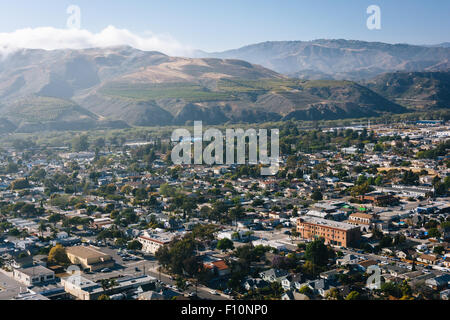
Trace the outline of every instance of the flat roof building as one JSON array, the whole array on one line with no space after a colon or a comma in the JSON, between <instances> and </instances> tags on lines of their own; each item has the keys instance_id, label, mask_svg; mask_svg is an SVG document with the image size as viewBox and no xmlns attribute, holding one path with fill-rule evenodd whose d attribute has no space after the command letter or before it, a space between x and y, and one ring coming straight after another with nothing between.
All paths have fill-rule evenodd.
<instances>
[{"instance_id":1,"label":"flat roof building","mask_svg":"<svg viewBox=\"0 0 450 320\"><path fill-rule=\"evenodd\" d=\"M109 295L125 292L130 290L134 290L140 287L148 287L153 289L155 286L156 278L146 275L141 276L120 278L116 279L116 286L110 288L105 291L100 284L92 281L81 276L72 276L60 279L65 291L79 300L97 300L99 296L105 293Z\"/></svg>"},{"instance_id":2,"label":"flat roof building","mask_svg":"<svg viewBox=\"0 0 450 320\"><path fill-rule=\"evenodd\" d=\"M304 217L297 220L297 230L302 238L311 240L323 238L326 244L348 247L358 244L360 240L361 234L360 228L351 224L313 217Z\"/></svg>"},{"instance_id":3,"label":"flat roof building","mask_svg":"<svg viewBox=\"0 0 450 320\"><path fill-rule=\"evenodd\" d=\"M374 220L374 216L370 214L361 213L357 212L359 213L354 213L349 216L349 223L352 224L360 225L361 224L366 225L370 225Z\"/></svg>"},{"instance_id":4,"label":"flat roof building","mask_svg":"<svg viewBox=\"0 0 450 320\"><path fill-rule=\"evenodd\" d=\"M18 281L28 286L32 286L41 285L49 282L55 280L55 273L51 270L39 265L33 267L25 268L13 269L13 278Z\"/></svg>"},{"instance_id":5,"label":"flat roof building","mask_svg":"<svg viewBox=\"0 0 450 320\"><path fill-rule=\"evenodd\" d=\"M170 243L178 234L165 232L166 233L152 234L148 234L141 236L138 237L138 241L142 244L142 248L141 250L146 253L154 254L163 246Z\"/></svg>"},{"instance_id":6,"label":"flat roof building","mask_svg":"<svg viewBox=\"0 0 450 320\"><path fill-rule=\"evenodd\" d=\"M95 249L91 247L79 246L74 246L66 249L67 255L70 261L74 264L81 265L83 269L87 269L90 271L96 271L105 268L110 268L114 266L114 261L111 256Z\"/></svg>"}]
</instances>

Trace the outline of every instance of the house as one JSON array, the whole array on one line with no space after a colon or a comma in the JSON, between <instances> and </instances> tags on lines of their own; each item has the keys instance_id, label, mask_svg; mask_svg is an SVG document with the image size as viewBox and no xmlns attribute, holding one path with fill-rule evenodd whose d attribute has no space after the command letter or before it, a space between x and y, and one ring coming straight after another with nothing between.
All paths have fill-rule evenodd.
<instances>
[{"instance_id":1,"label":"house","mask_svg":"<svg viewBox=\"0 0 450 320\"><path fill-rule=\"evenodd\" d=\"M46 255L35 255L33 258L33 264L36 265L40 265L44 267L47 267L48 256Z\"/></svg>"},{"instance_id":2,"label":"house","mask_svg":"<svg viewBox=\"0 0 450 320\"><path fill-rule=\"evenodd\" d=\"M284 290L297 289L297 290L301 289L301 283L302 278L301 274L292 274L294 275L289 275L283 279L282 278L281 284Z\"/></svg>"},{"instance_id":3,"label":"house","mask_svg":"<svg viewBox=\"0 0 450 320\"><path fill-rule=\"evenodd\" d=\"M20 250L23 250L31 252L32 251L36 248L36 240L29 238L27 238L23 240L17 240L15 243L16 248Z\"/></svg>"},{"instance_id":4,"label":"house","mask_svg":"<svg viewBox=\"0 0 450 320\"><path fill-rule=\"evenodd\" d=\"M325 219L329 218L329 213L325 212L318 211L314 210L311 210L307 212L306 216L315 217Z\"/></svg>"},{"instance_id":5,"label":"house","mask_svg":"<svg viewBox=\"0 0 450 320\"><path fill-rule=\"evenodd\" d=\"M287 250L285 244L275 240L271 240L260 239L252 241L253 246L259 246L261 245L265 247L270 247L275 249L279 251L283 251Z\"/></svg>"},{"instance_id":6,"label":"house","mask_svg":"<svg viewBox=\"0 0 450 320\"><path fill-rule=\"evenodd\" d=\"M408 257L408 253L404 250L399 250L395 252L395 254L398 258L402 259L406 259Z\"/></svg>"},{"instance_id":7,"label":"house","mask_svg":"<svg viewBox=\"0 0 450 320\"><path fill-rule=\"evenodd\" d=\"M69 246L73 246L81 243L81 239L79 237L73 236L74 237L61 238L54 240L51 241L52 246L53 245L60 244L64 246L65 247Z\"/></svg>"},{"instance_id":8,"label":"house","mask_svg":"<svg viewBox=\"0 0 450 320\"><path fill-rule=\"evenodd\" d=\"M323 297L325 296L326 292L332 288L333 288L330 281L323 279L318 279L316 280L312 280L302 284L302 287L307 286L315 293L313 294L318 294Z\"/></svg>"},{"instance_id":9,"label":"house","mask_svg":"<svg viewBox=\"0 0 450 320\"><path fill-rule=\"evenodd\" d=\"M108 228L113 225L113 220L109 218L96 218L98 219L94 219L92 223L92 226L98 229L107 228Z\"/></svg>"},{"instance_id":10,"label":"house","mask_svg":"<svg viewBox=\"0 0 450 320\"><path fill-rule=\"evenodd\" d=\"M151 290L149 291L138 294L138 300L148 300L146 301L155 300L165 300L165 298L164 294L156 292L156 291Z\"/></svg>"},{"instance_id":11,"label":"house","mask_svg":"<svg viewBox=\"0 0 450 320\"><path fill-rule=\"evenodd\" d=\"M401 267L394 265L382 265L381 268L383 273L387 273L395 277L401 276L400 275L408 272L409 270L406 268Z\"/></svg>"},{"instance_id":12,"label":"house","mask_svg":"<svg viewBox=\"0 0 450 320\"><path fill-rule=\"evenodd\" d=\"M320 273L320 278L327 280L332 281L336 280L337 277L340 273L340 271L336 269L333 269L328 271Z\"/></svg>"},{"instance_id":13,"label":"house","mask_svg":"<svg viewBox=\"0 0 450 320\"><path fill-rule=\"evenodd\" d=\"M448 258L444 260L443 263L445 267L450 268L450 258L446 257Z\"/></svg>"},{"instance_id":14,"label":"house","mask_svg":"<svg viewBox=\"0 0 450 320\"><path fill-rule=\"evenodd\" d=\"M210 270L219 277L224 277L230 274L230 269L224 260L215 260L217 261L212 261L204 262L204 265L206 269Z\"/></svg>"},{"instance_id":15,"label":"house","mask_svg":"<svg viewBox=\"0 0 450 320\"><path fill-rule=\"evenodd\" d=\"M260 289L265 287L269 285L270 284L266 281L259 278L248 278L243 282L242 286L248 291L251 290Z\"/></svg>"},{"instance_id":16,"label":"house","mask_svg":"<svg viewBox=\"0 0 450 320\"><path fill-rule=\"evenodd\" d=\"M398 199L395 197L389 194L377 193L373 193L371 194L363 195L359 196L359 200L362 201L369 201L373 203L378 206L392 205L398 203Z\"/></svg>"},{"instance_id":17,"label":"house","mask_svg":"<svg viewBox=\"0 0 450 320\"><path fill-rule=\"evenodd\" d=\"M342 266L348 265L351 264L358 264L360 260L359 259L358 257L352 254L348 254L341 258L336 260L336 264Z\"/></svg>"},{"instance_id":18,"label":"house","mask_svg":"<svg viewBox=\"0 0 450 320\"><path fill-rule=\"evenodd\" d=\"M4 242L0 235L0 256L6 255L9 256L14 252L14 244L10 242Z\"/></svg>"},{"instance_id":19,"label":"house","mask_svg":"<svg viewBox=\"0 0 450 320\"><path fill-rule=\"evenodd\" d=\"M450 289L447 289L440 292L440 299L443 300L450 300Z\"/></svg>"},{"instance_id":20,"label":"house","mask_svg":"<svg viewBox=\"0 0 450 320\"><path fill-rule=\"evenodd\" d=\"M438 260L438 258L436 256L427 254L423 254L418 257L417 256L417 261L422 262L428 264L435 265Z\"/></svg>"},{"instance_id":21,"label":"house","mask_svg":"<svg viewBox=\"0 0 450 320\"><path fill-rule=\"evenodd\" d=\"M281 300L310 300L310 298L306 295L292 290L288 290L290 291L286 291L281 297Z\"/></svg>"},{"instance_id":22,"label":"house","mask_svg":"<svg viewBox=\"0 0 450 320\"><path fill-rule=\"evenodd\" d=\"M27 268L33 266L33 258L32 256L27 254L25 251L20 251L22 252L15 253L12 258L10 262L11 267L16 268Z\"/></svg>"},{"instance_id":23,"label":"house","mask_svg":"<svg viewBox=\"0 0 450 320\"><path fill-rule=\"evenodd\" d=\"M443 229L441 233L442 235L442 239L446 240L450 240L450 227L446 227L448 228Z\"/></svg>"},{"instance_id":24,"label":"house","mask_svg":"<svg viewBox=\"0 0 450 320\"><path fill-rule=\"evenodd\" d=\"M420 244L416 246L418 252L419 251L424 251L428 249L427 245L425 244Z\"/></svg>"},{"instance_id":25,"label":"house","mask_svg":"<svg viewBox=\"0 0 450 320\"><path fill-rule=\"evenodd\" d=\"M419 278L417 277L422 277L424 273L423 274L422 270L418 270L414 271L411 271L403 274L398 277L407 280L411 280Z\"/></svg>"},{"instance_id":26,"label":"house","mask_svg":"<svg viewBox=\"0 0 450 320\"><path fill-rule=\"evenodd\" d=\"M442 275L429 279L428 278L425 282L425 284L435 290L438 290L448 288L450 284L450 274L442 274Z\"/></svg>"},{"instance_id":27,"label":"house","mask_svg":"<svg viewBox=\"0 0 450 320\"><path fill-rule=\"evenodd\" d=\"M274 269L272 268L259 274L262 279L271 283L274 282L281 282L287 275L288 277L288 272L284 270Z\"/></svg>"},{"instance_id":28,"label":"house","mask_svg":"<svg viewBox=\"0 0 450 320\"><path fill-rule=\"evenodd\" d=\"M259 187L266 190L272 190L276 189L278 184L276 180L268 180L266 181L262 181L259 183Z\"/></svg>"},{"instance_id":29,"label":"house","mask_svg":"<svg viewBox=\"0 0 450 320\"><path fill-rule=\"evenodd\" d=\"M241 235L244 236L244 232L242 231L238 232L240 231L226 230L228 231L223 231L218 233L217 235L217 239L220 240L225 238L234 241L236 241L240 239Z\"/></svg>"},{"instance_id":30,"label":"house","mask_svg":"<svg viewBox=\"0 0 450 320\"><path fill-rule=\"evenodd\" d=\"M364 272L367 271L368 268L373 265L378 265L378 262L374 260L372 260L368 259L370 260L365 260L360 262L357 264L360 269Z\"/></svg>"}]
</instances>

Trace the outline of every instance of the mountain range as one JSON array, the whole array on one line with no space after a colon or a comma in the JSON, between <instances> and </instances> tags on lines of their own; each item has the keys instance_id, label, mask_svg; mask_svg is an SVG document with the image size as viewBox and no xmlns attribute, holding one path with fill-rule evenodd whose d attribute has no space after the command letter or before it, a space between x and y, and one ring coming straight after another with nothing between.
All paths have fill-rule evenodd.
<instances>
[{"instance_id":1,"label":"mountain range","mask_svg":"<svg viewBox=\"0 0 450 320\"><path fill-rule=\"evenodd\" d=\"M366 86L381 95L401 105L411 108L421 109L440 108L448 108L450 104L450 72L397 72L380 75L371 80L366 82Z\"/></svg>"},{"instance_id":2,"label":"mountain range","mask_svg":"<svg viewBox=\"0 0 450 320\"><path fill-rule=\"evenodd\" d=\"M197 53L198 56L239 59L260 65L285 75L305 79L326 79L351 80L358 81L372 78L386 72L402 71L406 72L413 71L441 71L450 69L450 49L447 43L434 46L422 46L403 44L391 44L376 42L369 42L353 40L327 40L323 39L311 41L271 41L250 45L237 49L214 53Z\"/></svg>"},{"instance_id":3,"label":"mountain range","mask_svg":"<svg viewBox=\"0 0 450 320\"><path fill-rule=\"evenodd\" d=\"M309 49L305 43L268 43L254 46L250 51L247 47L244 52L258 52L260 61L244 61L245 55L214 57L193 58L171 57L159 52L138 50L127 46L78 50L56 50L52 51L21 49L0 59L0 133L17 132L36 132L46 130L85 130L97 128L123 128L135 126L184 125L198 119L212 125L226 123L276 121L289 119L308 120L355 118L407 112L413 99L427 101L423 105L413 103L413 107L432 108L448 107L448 72L436 71L448 67L448 48L417 47L404 45L394 46L385 44L332 40L319 42ZM278 64L269 58L284 51L293 54L299 49L312 55L302 63L308 71L299 70L289 73L288 60L280 59ZM375 78L356 81L338 80L330 76L330 69L340 74L376 74ZM417 72L400 72L385 74L380 72L408 65L421 70ZM385 59L377 58L380 47L390 48L391 55ZM272 61L275 72L261 63L264 57ZM348 62L338 62L333 70L332 60L348 58ZM377 60L383 67L372 67ZM360 68L352 67L357 59ZM337 49L339 43L347 49Z\"/></svg>"}]
</instances>

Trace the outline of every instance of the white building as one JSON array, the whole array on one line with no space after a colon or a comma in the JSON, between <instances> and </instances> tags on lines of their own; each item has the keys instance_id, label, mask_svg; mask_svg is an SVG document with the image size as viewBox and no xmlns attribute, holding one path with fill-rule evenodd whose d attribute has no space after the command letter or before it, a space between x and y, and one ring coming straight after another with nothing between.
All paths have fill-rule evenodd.
<instances>
[{"instance_id":1,"label":"white building","mask_svg":"<svg viewBox=\"0 0 450 320\"><path fill-rule=\"evenodd\" d=\"M55 280L55 273L51 270L39 265L34 267L15 269L13 271L13 278L18 281L28 286L32 286L39 285Z\"/></svg>"},{"instance_id":2,"label":"white building","mask_svg":"<svg viewBox=\"0 0 450 320\"><path fill-rule=\"evenodd\" d=\"M165 232L166 233L152 234L147 234L140 236L139 236L137 240L142 244L142 248L141 250L146 253L154 254L163 246L170 243L178 234L177 233L173 233Z\"/></svg>"}]
</instances>

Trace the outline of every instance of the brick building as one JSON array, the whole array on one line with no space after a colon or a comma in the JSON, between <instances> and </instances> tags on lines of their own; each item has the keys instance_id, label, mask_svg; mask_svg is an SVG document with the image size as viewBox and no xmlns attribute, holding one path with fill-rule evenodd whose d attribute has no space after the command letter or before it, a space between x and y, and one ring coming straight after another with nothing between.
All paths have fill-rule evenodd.
<instances>
[{"instance_id":1,"label":"brick building","mask_svg":"<svg viewBox=\"0 0 450 320\"><path fill-rule=\"evenodd\" d=\"M326 244L348 247L359 244L361 233L360 228L351 224L312 217L305 217L297 220L297 230L302 238L312 240L322 238L324 239Z\"/></svg>"}]
</instances>

